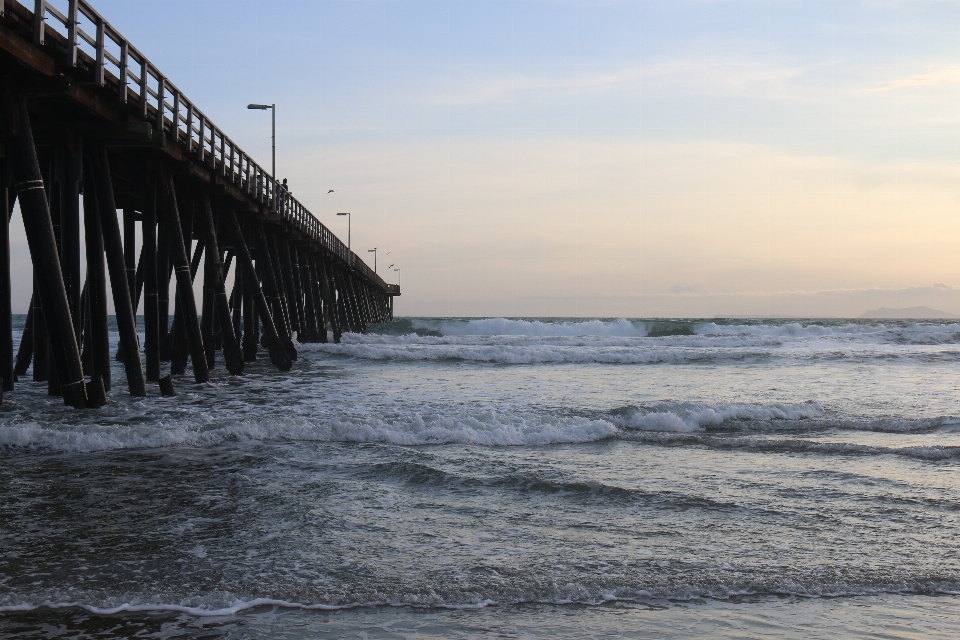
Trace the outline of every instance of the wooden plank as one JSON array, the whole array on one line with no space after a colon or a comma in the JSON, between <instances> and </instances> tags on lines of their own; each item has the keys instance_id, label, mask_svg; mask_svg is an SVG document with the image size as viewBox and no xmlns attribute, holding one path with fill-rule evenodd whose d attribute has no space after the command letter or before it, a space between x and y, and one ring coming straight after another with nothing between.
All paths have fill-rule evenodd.
<instances>
[{"instance_id":1,"label":"wooden plank","mask_svg":"<svg viewBox=\"0 0 960 640\"><path fill-rule=\"evenodd\" d=\"M17 35L7 25L0 25L0 48L12 55L22 64L43 75L52 77L56 75L56 69L53 57Z\"/></svg>"},{"instance_id":2,"label":"wooden plank","mask_svg":"<svg viewBox=\"0 0 960 640\"><path fill-rule=\"evenodd\" d=\"M67 26L68 36L68 55L67 62L72 67L77 67L78 49L78 45L77 41L78 33L78 19L79 15L78 8L78 0L69 0L68 11L68 22Z\"/></svg>"},{"instance_id":3,"label":"wooden plank","mask_svg":"<svg viewBox=\"0 0 960 640\"><path fill-rule=\"evenodd\" d=\"M118 92L119 103L123 104L127 104L127 84L129 72L128 68L129 60L129 45L126 40L123 40L120 45L121 56L119 65L120 81Z\"/></svg>"},{"instance_id":4,"label":"wooden plank","mask_svg":"<svg viewBox=\"0 0 960 640\"><path fill-rule=\"evenodd\" d=\"M33 26L34 44L43 46L45 42L45 22L46 4L45 0L35 0L34 7Z\"/></svg>"},{"instance_id":5,"label":"wooden plank","mask_svg":"<svg viewBox=\"0 0 960 640\"><path fill-rule=\"evenodd\" d=\"M139 89L140 93L140 105L140 115L142 119L146 120L148 116L148 99L149 95L148 88L149 64L145 57L142 57L140 61L141 62L140 83Z\"/></svg>"},{"instance_id":6,"label":"wooden plank","mask_svg":"<svg viewBox=\"0 0 960 640\"><path fill-rule=\"evenodd\" d=\"M96 20L97 28L95 50L96 54L95 65L95 82L102 87L105 83L105 65L104 54L105 46L104 23L101 17Z\"/></svg>"}]
</instances>

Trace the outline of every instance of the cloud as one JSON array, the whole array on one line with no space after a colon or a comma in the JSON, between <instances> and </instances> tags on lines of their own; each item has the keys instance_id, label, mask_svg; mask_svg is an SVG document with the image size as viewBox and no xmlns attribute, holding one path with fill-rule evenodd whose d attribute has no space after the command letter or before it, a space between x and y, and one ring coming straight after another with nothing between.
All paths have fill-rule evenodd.
<instances>
[{"instance_id":1,"label":"cloud","mask_svg":"<svg viewBox=\"0 0 960 640\"><path fill-rule=\"evenodd\" d=\"M649 64L547 75L518 72L502 73L472 73L460 68L450 69L447 74L429 80L430 88L418 93L419 99L431 106L468 106L503 103L539 94L551 97L576 96L634 90L639 91L642 85L683 87L685 91L714 96L746 95L770 97L783 94L789 84L804 74L804 67L781 60L734 57L730 58L685 58L656 62Z\"/></svg>"},{"instance_id":2,"label":"cloud","mask_svg":"<svg viewBox=\"0 0 960 640\"><path fill-rule=\"evenodd\" d=\"M960 66L955 65L941 68L926 72L893 78L882 85L870 88L869 91L874 92L892 91L902 89L919 89L960 84Z\"/></svg>"},{"instance_id":3,"label":"cloud","mask_svg":"<svg viewBox=\"0 0 960 640\"><path fill-rule=\"evenodd\" d=\"M541 75L528 75L520 73L463 78L458 74L457 86L426 95L425 101L432 106L468 106L509 101L522 94L536 92L569 95L576 95L614 90L638 82L641 74L639 67L614 70L551 76ZM453 83L448 79L437 81L443 83Z\"/></svg>"}]
</instances>

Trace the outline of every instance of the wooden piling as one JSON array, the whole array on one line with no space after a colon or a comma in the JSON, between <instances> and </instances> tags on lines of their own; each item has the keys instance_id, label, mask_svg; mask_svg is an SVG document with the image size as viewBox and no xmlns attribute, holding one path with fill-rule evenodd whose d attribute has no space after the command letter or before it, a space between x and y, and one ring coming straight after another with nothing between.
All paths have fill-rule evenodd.
<instances>
[{"instance_id":1,"label":"wooden piling","mask_svg":"<svg viewBox=\"0 0 960 640\"><path fill-rule=\"evenodd\" d=\"M252 259L242 233L235 212L229 211L224 214L224 221L228 224L228 228L231 233L238 262L238 268L243 268L243 281L251 294L253 305L257 310L267 338L267 348L272 362L280 371L288 371L293 366L285 345L279 336L264 293L260 285ZM244 313L247 313L246 300L244 306ZM247 337L245 330L244 340L245 346Z\"/></svg>"},{"instance_id":2,"label":"wooden piling","mask_svg":"<svg viewBox=\"0 0 960 640\"><path fill-rule=\"evenodd\" d=\"M35 275L34 280L34 293L32 297L32 313L31 317L33 329L33 357L32 378L34 382L47 382L49 365L49 338L44 320L44 316Z\"/></svg>"},{"instance_id":3,"label":"wooden piling","mask_svg":"<svg viewBox=\"0 0 960 640\"><path fill-rule=\"evenodd\" d=\"M88 278L85 278L83 288L81 294L81 324L82 328L81 345L81 359L83 370L88 372L92 370L93 366L92 328L91 321L91 311Z\"/></svg>"},{"instance_id":4,"label":"wooden piling","mask_svg":"<svg viewBox=\"0 0 960 640\"><path fill-rule=\"evenodd\" d=\"M6 162L0 168L0 179L2 186L0 208L0 273L0 377L2 377L2 391L10 391L14 390L14 362L13 357L11 287L9 223L14 205L14 196L8 180Z\"/></svg>"},{"instance_id":5,"label":"wooden piling","mask_svg":"<svg viewBox=\"0 0 960 640\"><path fill-rule=\"evenodd\" d=\"M89 156L89 167L93 174L99 211L99 220L103 243L106 253L120 342L127 346L123 350L124 365L130 395L140 397L146 395L144 378L134 311L132 304L130 285L127 278L127 262L121 237L106 147L102 146Z\"/></svg>"},{"instance_id":6,"label":"wooden piling","mask_svg":"<svg viewBox=\"0 0 960 640\"><path fill-rule=\"evenodd\" d=\"M46 167L47 171L43 177L46 188L46 193L56 245L62 274L63 270L61 243L61 221L63 213L62 208L62 177L64 172L62 147L55 143L53 147L48 149L46 155L40 160L41 168ZM55 361L50 357L48 348L48 356L45 360L46 366L45 379L47 383L47 392L50 397L62 396Z\"/></svg>"},{"instance_id":7,"label":"wooden piling","mask_svg":"<svg viewBox=\"0 0 960 640\"><path fill-rule=\"evenodd\" d=\"M251 229L257 248L257 262L263 273L263 279L261 283L265 290L264 292L271 304L271 315L280 343L287 352L287 356L292 360L296 359L297 354L289 333L289 327L286 323L285 311L278 287L268 242L262 224L254 224Z\"/></svg>"},{"instance_id":8,"label":"wooden piling","mask_svg":"<svg viewBox=\"0 0 960 640\"><path fill-rule=\"evenodd\" d=\"M38 291L42 306L49 314L51 344L60 374L65 403L80 408L87 405L84 377L66 293L60 268L55 238L36 153L26 104L21 96L14 140L14 171L16 186L26 234L33 264L41 266L37 270Z\"/></svg>"},{"instance_id":9,"label":"wooden piling","mask_svg":"<svg viewBox=\"0 0 960 640\"><path fill-rule=\"evenodd\" d=\"M326 261L317 259L316 263L320 273L320 281L323 286L324 306L328 311L327 317L330 322L335 343L340 343L343 331L349 330L346 322L346 318L342 303L336 290L336 280L333 269Z\"/></svg>"},{"instance_id":10,"label":"wooden piling","mask_svg":"<svg viewBox=\"0 0 960 640\"><path fill-rule=\"evenodd\" d=\"M316 287L316 297L320 304L321 315L319 319L323 342L327 342L326 327L329 326L335 342L339 343L341 334L339 320L335 308L330 281L322 258L318 256L311 256L310 264L311 272L311 278L314 282Z\"/></svg>"},{"instance_id":11,"label":"wooden piling","mask_svg":"<svg viewBox=\"0 0 960 640\"><path fill-rule=\"evenodd\" d=\"M232 375L241 375L244 367L242 354L235 334L229 321L230 317L229 303L226 294L222 269L220 262L220 254L217 242L217 236L214 218L209 198L204 195L201 210L201 229L205 235L206 249L208 257L206 268L210 270L210 279L217 312L221 319L224 330L222 331L224 359L228 370Z\"/></svg>"},{"instance_id":12,"label":"wooden piling","mask_svg":"<svg viewBox=\"0 0 960 640\"><path fill-rule=\"evenodd\" d=\"M180 375L185 372L189 351L189 347L185 327L185 320L179 298L175 299L172 327L170 335L171 372L176 375ZM204 254L204 244L202 236L196 246L190 264L190 278L191 284L195 283L201 261ZM192 214L182 221L183 226L183 239L188 256L192 238ZM204 340L205 352L207 339L201 322L201 336Z\"/></svg>"},{"instance_id":13,"label":"wooden piling","mask_svg":"<svg viewBox=\"0 0 960 640\"><path fill-rule=\"evenodd\" d=\"M157 270L157 181L153 178L149 183L149 192L143 214L142 228L143 242L142 260L143 264L145 350L146 380L157 383L160 379L160 325Z\"/></svg>"},{"instance_id":14,"label":"wooden piling","mask_svg":"<svg viewBox=\"0 0 960 640\"><path fill-rule=\"evenodd\" d=\"M238 252L238 267L237 274L242 287L242 305L243 327L242 348L245 362L255 361L259 343L258 314L255 304L255 292L252 283L244 273L244 269L239 268L241 264Z\"/></svg>"},{"instance_id":15,"label":"wooden piling","mask_svg":"<svg viewBox=\"0 0 960 640\"><path fill-rule=\"evenodd\" d=\"M202 291L201 316L200 324L205 350L207 365L212 370L215 366L215 359L216 349L214 331L214 285L212 275L212 265L215 257L219 261L219 256L214 254L208 245L204 253L204 273Z\"/></svg>"},{"instance_id":16,"label":"wooden piling","mask_svg":"<svg viewBox=\"0 0 960 640\"><path fill-rule=\"evenodd\" d=\"M232 320L231 324L238 343L240 343L242 335L243 292L242 271L238 266L234 274L234 286L231 294Z\"/></svg>"},{"instance_id":17,"label":"wooden piling","mask_svg":"<svg viewBox=\"0 0 960 640\"><path fill-rule=\"evenodd\" d=\"M60 252L64 283L69 306L73 321L74 332L78 343L82 332L80 301L82 291L83 277L81 268L80 195L82 176L82 150L80 138L69 134L64 152L64 167L61 186L62 194L60 228Z\"/></svg>"},{"instance_id":18,"label":"wooden piling","mask_svg":"<svg viewBox=\"0 0 960 640\"><path fill-rule=\"evenodd\" d=\"M209 376L193 291L191 274L181 228L175 188L172 176L166 174L161 164L161 184L165 190L166 211L169 225L169 240L170 256L173 263L177 282L177 297L180 304L196 382L200 383L209 381Z\"/></svg>"},{"instance_id":19,"label":"wooden piling","mask_svg":"<svg viewBox=\"0 0 960 640\"><path fill-rule=\"evenodd\" d=\"M132 208L126 207L122 210L123 224L123 238L124 258L127 280L130 292L130 299L134 307L134 312L137 311L138 306L137 267L138 269L136 246L136 222L137 214Z\"/></svg>"},{"instance_id":20,"label":"wooden piling","mask_svg":"<svg viewBox=\"0 0 960 640\"><path fill-rule=\"evenodd\" d=\"M91 338L91 381L99 375L105 391L109 391L111 387L110 357L107 308L106 277L103 238L101 227L100 212L93 170L91 169L84 174L83 204L87 266L87 295L90 312Z\"/></svg>"},{"instance_id":21,"label":"wooden piling","mask_svg":"<svg viewBox=\"0 0 960 640\"><path fill-rule=\"evenodd\" d=\"M280 274L280 278L285 294L286 309L288 314L290 332L296 331L299 336L302 310L302 302L298 302L298 292L294 282L290 257L290 249L283 237L275 233L272 237Z\"/></svg>"},{"instance_id":22,"label":"wooden piling","mask_svg":"<svg viewBox=\"0 0 960 640\"><path fill-rule=\"evenodd\" d=\"M323 326L318 304L315 298L315 288L310 271L308 252L306 248L297 246L295 250L295 259L294 272L298 279L304 298L304 310L306 319L308 338L310 342L321 342L321 333Z\"/></svg>"},{"instance_id":23,"label":"wooden piling","mask_svg":"<svg viewBox=\"0 0 960 640\"><path fill-rule=\"evenodd\" d=\"M170 361L171 355L169 317L169 294L172 272L170 260L169 239L167 217L165 207L160 205L164 200L162 192L158 187L156 194L158 224L157 229L157 261L159 353L161 361ZM158 185L160 178L155 176Z\"/></svg>"}]
</instances>

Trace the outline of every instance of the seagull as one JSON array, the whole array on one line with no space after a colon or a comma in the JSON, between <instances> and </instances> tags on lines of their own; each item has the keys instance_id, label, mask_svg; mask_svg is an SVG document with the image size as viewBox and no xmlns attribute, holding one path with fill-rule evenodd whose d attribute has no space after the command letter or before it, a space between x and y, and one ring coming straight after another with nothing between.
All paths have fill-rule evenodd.
<instances>
[{"instance_id":1,"label":"seagull","mask_svg":"<svg viewBox=\"0 0 960 640\"><path fill-rule=\"evenodd\" d=\"M330 194L328 193L334 193L334 191L335 190L331 189L326 193Z\"/></svg>"}]
</instances>

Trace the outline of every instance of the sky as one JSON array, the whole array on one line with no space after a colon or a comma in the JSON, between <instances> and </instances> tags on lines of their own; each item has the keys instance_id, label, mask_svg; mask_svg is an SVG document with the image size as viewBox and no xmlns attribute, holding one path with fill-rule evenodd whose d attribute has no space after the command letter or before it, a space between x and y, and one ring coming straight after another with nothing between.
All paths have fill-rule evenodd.
<instances>
[{"instance_id":1,"label":"sky","mask_svg":"<svg viewBox=\"0 0 960 640\"><path fill-rule=\"evenodd\" d=\"M95 8L262 166L270 162L269 113L246 110L248 102L277 103L277 176L288 178L293 192L329 229L346 239L346 219L335 212L352 212L352 249L373 261L367 249L378 247L378 271L390 282L403 271L396 315L429 316L711 317L721 315L856 316L870 309L924 305L960 315L960 33L960 4L955 2L695 0L416 1L246 0L163 1L93 0ZM30 297L26 289L15 291L15 310Z\"/></svg>"}]
</instances>

